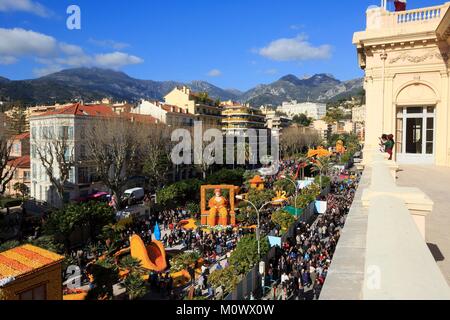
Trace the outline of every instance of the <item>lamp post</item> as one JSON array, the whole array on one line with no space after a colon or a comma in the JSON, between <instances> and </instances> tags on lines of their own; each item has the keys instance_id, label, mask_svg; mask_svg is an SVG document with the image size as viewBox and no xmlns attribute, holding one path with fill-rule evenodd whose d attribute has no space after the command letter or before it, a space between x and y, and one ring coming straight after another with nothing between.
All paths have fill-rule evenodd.
<instances>
[{"instance_id":1,"label":"lamp post","mask_svg":"<svg viewBox=\"0 0 450 320\"><path fill-rule=\"evenodd\" d=\"M262 211L264 207L265 207L268 205L273 203L272 201L263 204L259 210L254 203L248 200L244 199L242 195L237 195L236 198L237 199L245 202L249 204L256 210L257 216L257 236L258 250L258 254L259 258L261 256L260 243L260 211Z\"/></svg>"},{"instance_id":2,"label":"lamp post","mask_svg":"<svg viewBox=\"0 0 450 320\"><path fill-rule=\"evenodd\" d=\"M297 184L293 180L289 178L285 175L282 175L281 178L285 180L290 181L292 183L293 183L295 190L295 195L294 204L295 208L296 216L298 219L297 208L297 203L298 193L298 189Z\"/></svg>"}]
</instances>

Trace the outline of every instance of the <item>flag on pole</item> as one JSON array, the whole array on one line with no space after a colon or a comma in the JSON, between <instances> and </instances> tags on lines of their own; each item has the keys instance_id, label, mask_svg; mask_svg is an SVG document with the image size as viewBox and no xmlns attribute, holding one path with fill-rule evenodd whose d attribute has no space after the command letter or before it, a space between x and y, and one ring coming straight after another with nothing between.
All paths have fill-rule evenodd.
<instances>
[{"instance_id":1,"label":"flag on pole","mask_svg":"<svg viewBox=\"0 0 450 320\"><path fill-rule=\"evenodd\" d=\"M394 2L395 10L396 12L400 11L404 11L406 10L407 0L387 0L390 2Z\"/></svg>"},{"instance_id":2,"label":"flag on pole","mask_svg":"<svg viewBox=\"0 0 450 320\"><path fill-rule=\"evenodd\" d=\"M405 11L406 9L406 2L407 4L406 0L396 0L394 3L396 11Z\"/></svg>"}]
</instances>

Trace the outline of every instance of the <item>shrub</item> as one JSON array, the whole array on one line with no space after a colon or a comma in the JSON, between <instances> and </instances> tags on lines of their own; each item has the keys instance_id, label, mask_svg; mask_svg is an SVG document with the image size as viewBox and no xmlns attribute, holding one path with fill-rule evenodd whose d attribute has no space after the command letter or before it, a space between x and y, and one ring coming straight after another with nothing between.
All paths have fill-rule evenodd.
<instances>
[{"instance_id":1,"label":"shrub","mask_svg":"<svg viewBox=\"0 0 450 320\"><path fill-rule=\"evenodd\" d=\"M236 248L232 253L229 261L239 275L244 275L250 271L260 260L262 256L266 255L270 248L268 240L266 237L261 239L261 256L258 255L257 249L258 243L255 235L245 235L239 242Z\"/></svg>"},{"instance_id":2,"label":"shrub","mask_svg":"<svg viewBox=\"0 0 450 320\"><path fill-rule=\"evenodd\" d=\"M324 188L328 187L331 183L331 179L327 176L322 176L322 187ZM319 185L320 185L320 176L316 176L318 177L315 177L315 183Z\"/></svg>"},{"instance_id":3,"label":"shrub","mask_svg":"<svg viewBox=\"0 0 450 320\"><path fill-rule=\"evenodd\" d=\"M171 270L174 273L179 272L186 269L190 266L195 264L201 256L198 252L186 252L176 256L170 260Z\"/></svg>"},{"instance_id":4,"label":"shrub","mask_svg":"<svg viewBox=\"0 0 450 320\"><path fill-rule=\"evenodd\" d=\"M217 288L221 286L223 290L224 296L228 295L229 293L233 292L239 283L241 277L238 274L234 266L230 266L221 270L217 270L211 273L208 279L210 283L213 287Z\"/></svg>"},{"instance_id":5,"label":"shrub","mask_svg":"<svg viewBox=\"0 0 450 320\"><path fill-rule=\"evenodd\" d=\"M272 214L272 220L276 225L280 226L283 231L287 231L291 225L295 222L295 218L289 213L285 211L281 210L276 212Z\"/></svg>"}]
</instances>

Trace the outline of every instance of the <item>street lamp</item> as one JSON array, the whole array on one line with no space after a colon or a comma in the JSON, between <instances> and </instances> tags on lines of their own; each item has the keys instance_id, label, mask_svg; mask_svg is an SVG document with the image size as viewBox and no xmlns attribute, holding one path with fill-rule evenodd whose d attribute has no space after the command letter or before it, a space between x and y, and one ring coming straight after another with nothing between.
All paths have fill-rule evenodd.
<instances>
[{"instance_id":1,"label":"street lamp","mask_svg":"<svg viewBox=\"0 0 450 320\"><path fill-rule=\"evenodd\" d=\"M264 207L265 207L268 205L273 203L273 201L268 202L263 204L259 210L254 203L248 200L244 199L245 198L241 195L237 195L236 198L237 199L245 202L251 205L256 210L257 216L257 234L258 250L258 254L259 258L261 256L260 243L260 211L262 211Z\"/></svg>"},{"instance_id":2,"label":"street lamp","mask_svg":"<svg viewBox=\"0 0 450 320\"><path fill-rule=\"evenodd\" d=\"M297 185L293 180L289 178L285 175L282 175L281 178L285 180L290 181L292 183L293 183L295 190L295 195L294 204L295 208L296 216L298 219L297 208L297 203L298 193L298 189Z\"/></svg>"}]
</instances>

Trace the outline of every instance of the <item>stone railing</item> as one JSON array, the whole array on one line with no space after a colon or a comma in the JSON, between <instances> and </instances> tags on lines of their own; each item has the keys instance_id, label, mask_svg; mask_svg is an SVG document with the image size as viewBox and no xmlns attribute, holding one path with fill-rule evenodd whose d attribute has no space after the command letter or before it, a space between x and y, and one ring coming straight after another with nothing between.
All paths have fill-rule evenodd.
<instances>
[{"instance_id":1,"label":"stone railing","mask_svg":"<svg viewBox=\"0 0 450 320\"><path fill-rule=\"evenodd\" d=\"M394 13L396 20L398 24L413 22L426 21L434 19L440 19L441 13L445 13L444 9L444 5L439 6L425 8Z\"/></svg>"},{"instance_id":2,"label":"stone railing","mask_svg":"<svg viewBox=\"0 0 450 320\"><path fill-rule=\"evenodd\" d=\"M398 167L394 162L386 160L385 155L376 150L370 151L364 153L364 173L336 250L321 296L322 300L346 299L355 300L429 300L433 299L444 300L450 299L450 290L425 241L425 217L432 211L433 203L420 189L398 187L395 180Z\"/></svg>"},{"instance_id":3,"label":"stone railing","mask_svg":"<svg viewBox=\"0 0 450 320\"><path fill-rule=\"evenodd\" d=\"M450 6L450 1L442 5L398 12L391 12L379 7L370 8L367 12L367 30L394 30L403 26L411 28L413 24L415 32L425 30L434 31L449 8Z\"/></svg>"}]
</instances>

